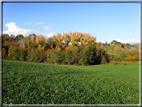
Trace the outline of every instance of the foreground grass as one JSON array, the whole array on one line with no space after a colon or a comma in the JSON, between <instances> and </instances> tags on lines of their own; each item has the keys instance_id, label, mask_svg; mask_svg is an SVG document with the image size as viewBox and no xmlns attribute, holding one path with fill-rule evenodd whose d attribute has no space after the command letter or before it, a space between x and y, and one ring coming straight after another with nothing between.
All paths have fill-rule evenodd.
<instances>
[{"instance_id":1,"label":"foreground grass","mask_svg":"<svg viewBox=\"0 0 142 107\"><path fill-rule=\"evenodd\" d=\"M2 99L4 104L33 104L139 104L139 66L135 63L129 63L123 66L120 62L116 65L112 65L84 66L70 66L43 64L24 62L15 61L7 60L3 60L2 64L3 74L3 86Z\"/></svg>"}]
</instances>

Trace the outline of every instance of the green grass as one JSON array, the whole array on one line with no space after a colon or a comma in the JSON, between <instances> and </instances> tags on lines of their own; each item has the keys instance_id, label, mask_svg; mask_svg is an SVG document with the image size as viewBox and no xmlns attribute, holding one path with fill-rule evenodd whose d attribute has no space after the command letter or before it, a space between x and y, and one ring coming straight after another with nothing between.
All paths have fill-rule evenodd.
<instances>
[{"instance_id":1,"label":"green grass","mask_svg":"<svg viewBox=\"0 0 142 107\"><path fill-rule=\"evenodd\" d=\"M86 66L75 66L61 65L43 64L24 62L15 61L7 60L3 60L2 64L3 74L3 81L2 85L3 85L2 99L4 104L33 104L139 104L139 66L135 63L127 63L126 65L122 65L122 63L117 63L117 65L110 64L106 65Z\"/></svg>"}]
</instances>

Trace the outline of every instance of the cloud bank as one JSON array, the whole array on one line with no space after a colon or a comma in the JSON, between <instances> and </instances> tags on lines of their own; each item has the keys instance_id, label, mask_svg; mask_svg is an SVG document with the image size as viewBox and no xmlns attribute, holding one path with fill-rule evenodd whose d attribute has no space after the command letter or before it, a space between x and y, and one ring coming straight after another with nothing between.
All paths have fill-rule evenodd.
<instances>
[{"instance_id":1,"label":"cloud bank","mask_svg":"<svg viewBox=\"0 0 142 107\"><path fill-rule=\"evenodd\" d=\"M43 35L46 39L54 35L54 33L52 33L44 34L40 32L37 30L23 29L15 25L17 24L13 22L11 22L4 25L9 29L7 31L3 31L3 34L7 34L11 35L12 34L16 36L19 34L21 34L25 37L29 35L29 34L33 34L33 33L37 35Z\"/></svg>"},{"instance_id":2,"label":"cloud bank","mask_svg":"<svg viewBox=\"0 0 142 107\"><path fill-rule=\"evenodd\" d=\"M125 40L123 39L118 39L115 41L118 41L122 43L128 43L132 44L135 43L139 43L141 41L139 39L135 40L137 39L128 40L130 39Z\"/></svg>"}]
</instances>

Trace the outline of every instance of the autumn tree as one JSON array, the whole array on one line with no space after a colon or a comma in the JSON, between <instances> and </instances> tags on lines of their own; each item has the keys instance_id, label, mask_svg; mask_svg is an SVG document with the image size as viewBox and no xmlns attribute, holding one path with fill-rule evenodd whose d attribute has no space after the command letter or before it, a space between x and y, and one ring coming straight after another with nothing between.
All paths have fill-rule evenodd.
<instances>
[{"instance_id":1,"label":"autumn tree","mask_svg":"<svg viewBox=\"0 0 142 107\"><path fill-rule=\"evenodd\" d=\"M25 37L21 34L18 34L15 38L17 42Z\"/></svg>"},{"instance_id":2,"label":"autumn tree","mask_svg":"<svg viewBox=\"0 0 142 107\"><path fill-rule=\"evenodd\" d=\"M11 46L8 50L8 58L10 59L14 59L14 51L15 47L13 46Z\"/></svg>"},{"instance_id":3,"label":"autumn tree","mask_svg":"<svg viewBox=\"0 0 142 107\"><path fill-rule=\"evenodd\" d=\"M2 58L6 58L7 56L5 48L3 48L2 51Z\"/></svg>"},{"instance_id":4,"label":"autumn tree","mask_svg":"<svg viewBox=\"0 0 142 107\"><path fill-rule=\"evenodd\" d=\"M55 40L54 42L52 37L49 37L47 41L47 43L50 49L54 48L55 50L56 45L55 44Z\"/></svg>"},{"instance_id":5,"label":"autumn tree","mask_svg":"<svg viewBox=\"0 0 142 107\"><path fill-rule=\"evenodd\" d=\"M26 48L26 44L25 39L20 39L22 40L19 40L18 44L19 42L19 45L20 49L25 50Z\"/></svg>"},{"instance_id":6,"label":"autumn tree","mask_svg":"<svg viewBox=\"0 0 142 107\"><path fill-rule=\"evenodd\" d=\"M126 60L130 61L132 58L133 57L129 54L127 54L126 59Z\"/></svg>"},{"instance_id":7,"label":"autumn tree","mask_svg":"<svg viewBox=\"0 0 142 107\"><path fill-rule=\"evenodd\" d=\"M40 36L36 35L36 43L37 43L43 46L43 45L45 41L45 37L44 39L43 35L38 35Z\"/></svg>"}]
</instances>

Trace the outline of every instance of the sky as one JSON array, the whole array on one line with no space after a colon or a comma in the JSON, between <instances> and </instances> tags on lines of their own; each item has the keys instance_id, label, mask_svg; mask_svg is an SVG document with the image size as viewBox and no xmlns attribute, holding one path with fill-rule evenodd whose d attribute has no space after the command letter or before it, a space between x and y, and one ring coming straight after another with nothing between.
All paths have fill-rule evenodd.
<instances>
[{"instance_id":1,"label":"sky","mask_svg":"<svg viewBox=\"0 0 142 107\"><path fill-rule=\"evenodd\" d=\"M55 34L65 32L67 33L72 32L84 32L88 33L92 35L92 37L96 37L96 42L109 43L113 41L114 40L116 40L123 43L139 43L140 39L140 4L138 3L3 3L3 33L9 34L10 35L12 34L16 36L16 35L21 34L26 37L27 36L34 33L37 35L43 35L46 39L53 36Z\"/></svg>"}]
</instances>

